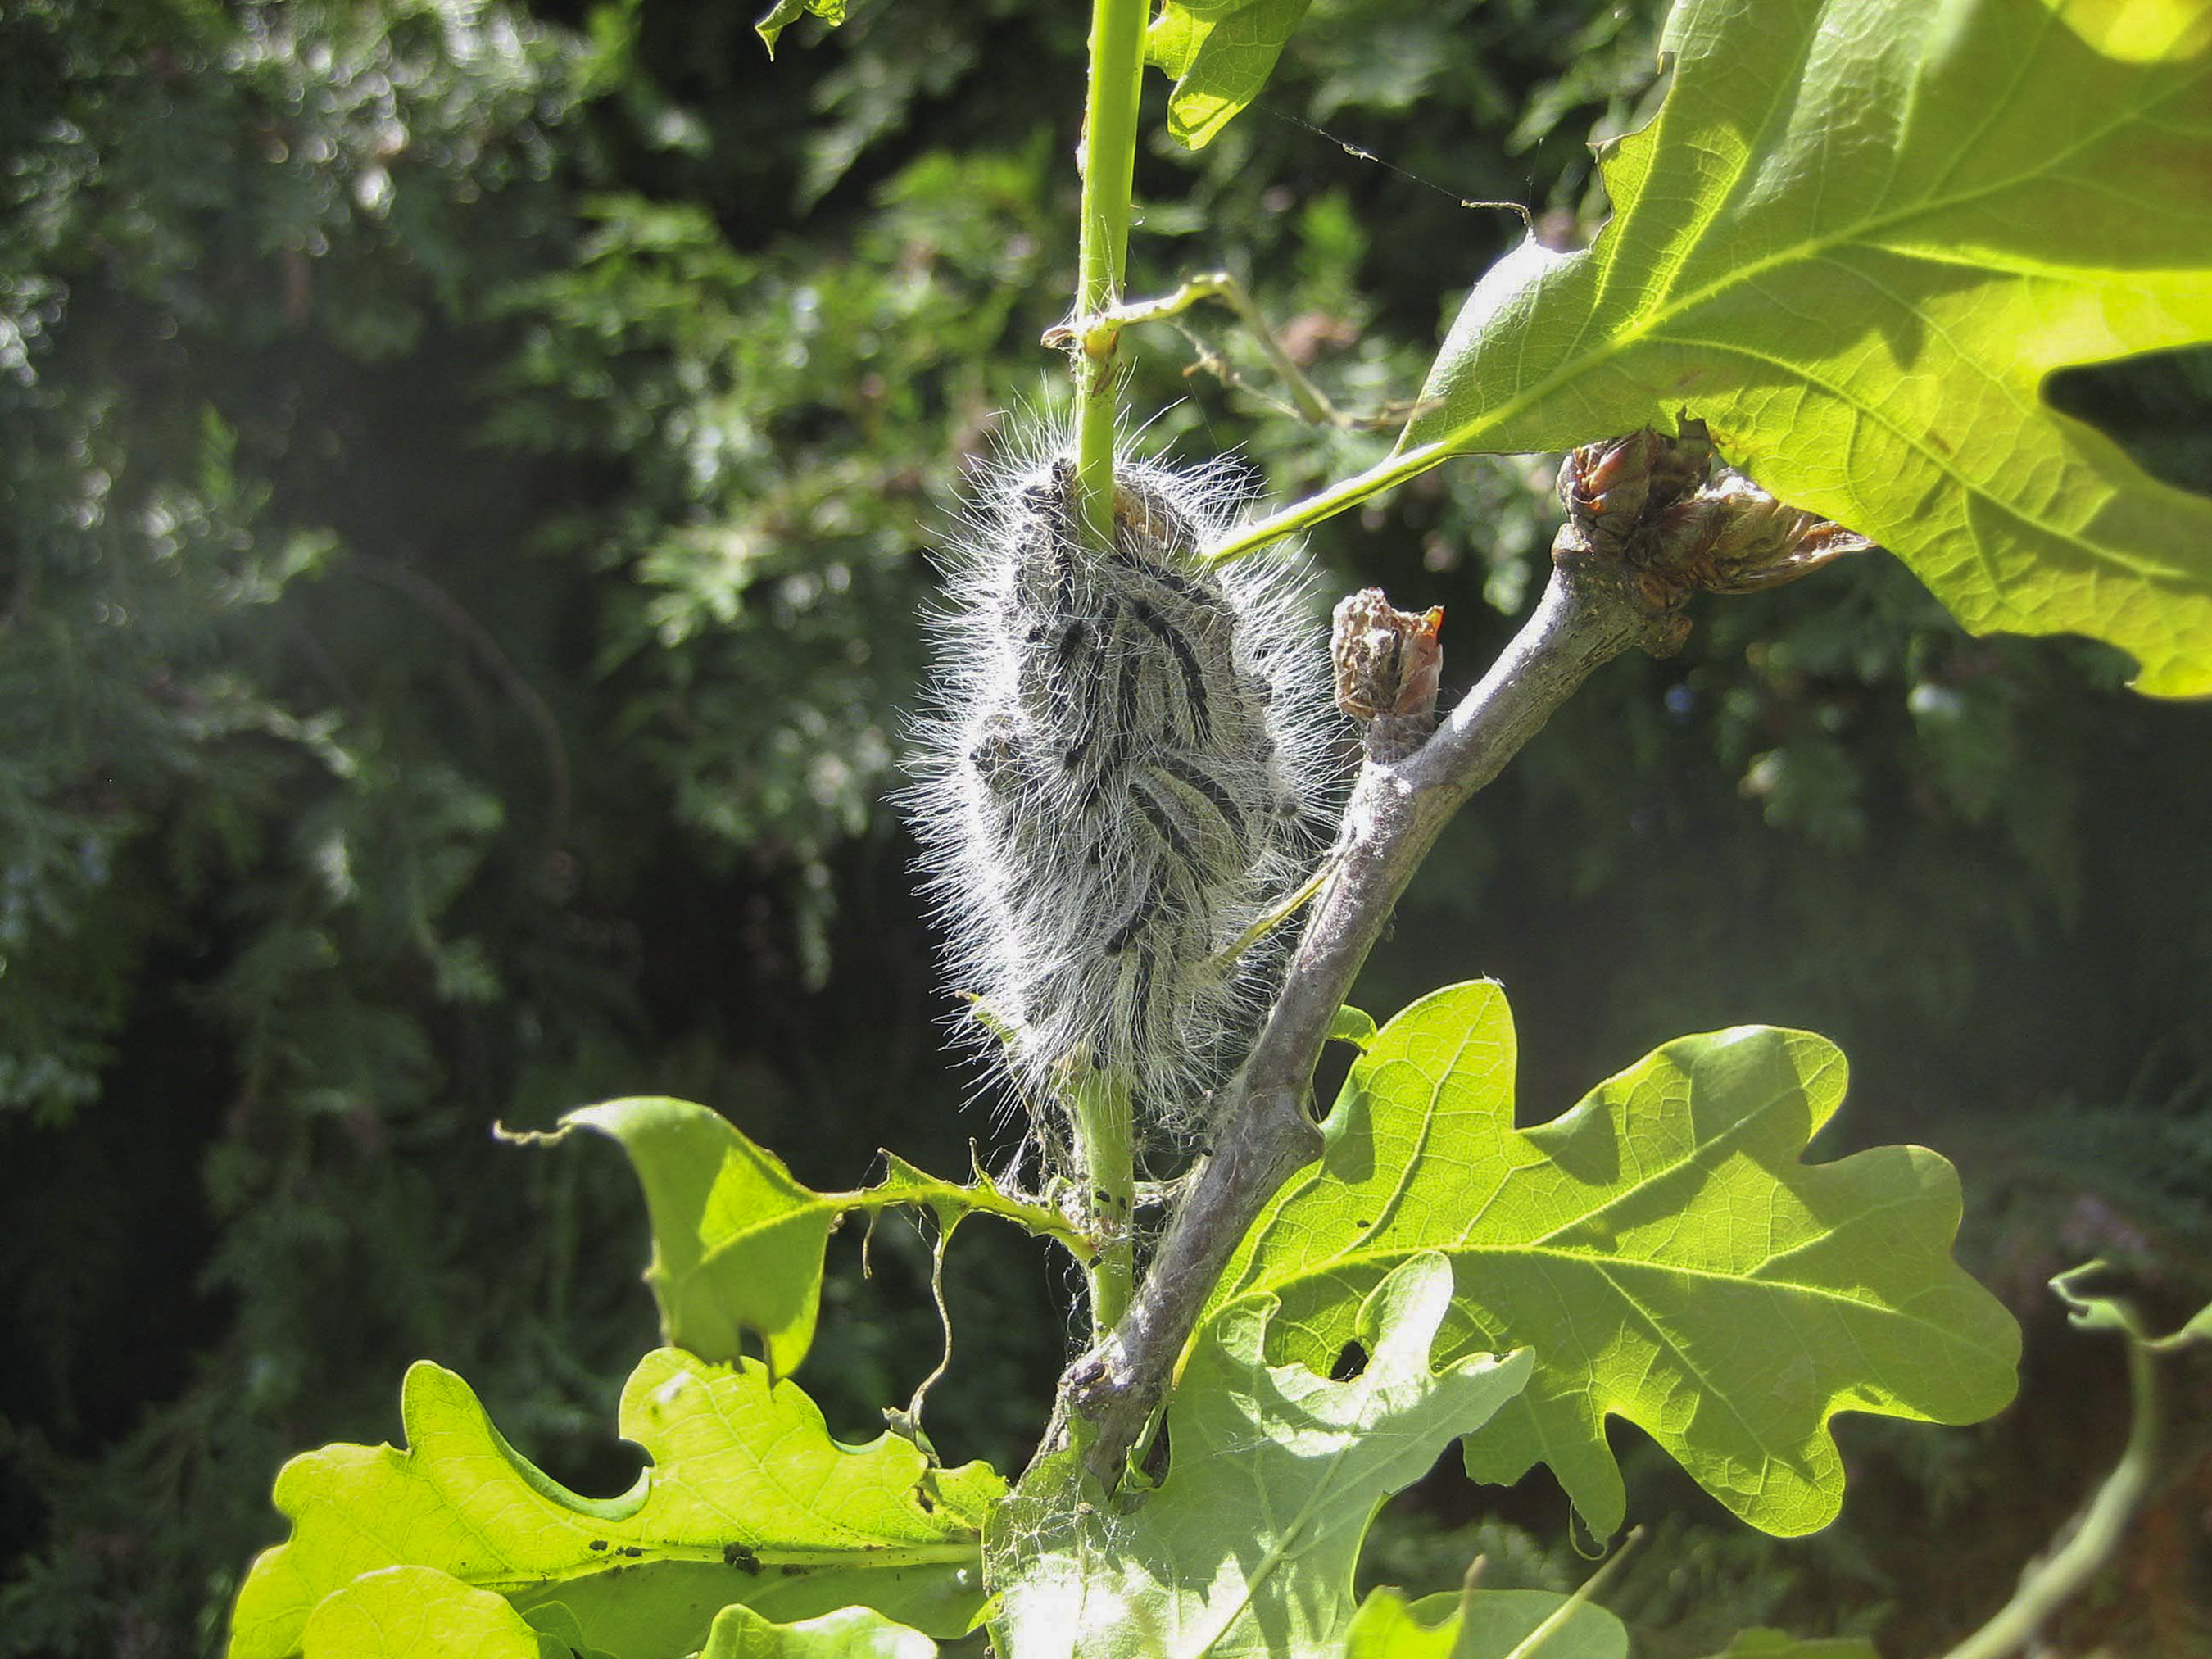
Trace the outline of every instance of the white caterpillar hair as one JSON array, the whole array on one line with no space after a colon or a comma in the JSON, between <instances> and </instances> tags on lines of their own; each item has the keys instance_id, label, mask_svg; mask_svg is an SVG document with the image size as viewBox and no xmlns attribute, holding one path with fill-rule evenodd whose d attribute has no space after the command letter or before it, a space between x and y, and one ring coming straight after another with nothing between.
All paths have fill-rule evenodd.
<instances>
[{"instance_id":1,"label":"white caterpillar hair","mask_svg":"<svg viewBox=\"0 0 2212 1659\"><path fill-rule=\"evenodd\" d=\"M1120 1069L1133 1085L1140 1123L1172 1132L1189 1130L1272 994L1283 951L1267 945L1231 963L1223 957L1299 876L1317 848L1319 820L1332 777L1325 649L1302 611L1299 576L1279 560L1208 566L1200 556L1249 491L1235 467L1117 464L1111 550L1094 552L1079 525L1073 464L1064 455L993 472L947 564L951 608L939 619L934 708L922 721L908 804L957 988L978 998L985 1018L963 1024L1034 1113L1054 1097L1056 1074L1072 1059Z\"/></svg>"}]
</instances>

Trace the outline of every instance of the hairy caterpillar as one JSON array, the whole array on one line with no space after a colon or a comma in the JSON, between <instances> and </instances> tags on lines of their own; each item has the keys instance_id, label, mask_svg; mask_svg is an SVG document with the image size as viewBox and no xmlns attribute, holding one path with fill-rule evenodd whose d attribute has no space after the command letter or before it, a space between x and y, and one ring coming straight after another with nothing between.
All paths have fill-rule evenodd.
<instances>
[{"instance_id":1,"label":"hairy caterpillar","mask_svg":"<svg viewBox=\"0 0 2212 1659\"><path fill-rule=\"evenodd\" d=\"M1267 999L1279 951L1224 958L1310 857L1328 773L1325 663L1302 617L1296 582L1279 563L1208 567L1199 556L1241 495L1233 469L1118 465L1111 550L1094 552L1078 524L1072 462L1060 459L998 476L951 563L951 611L940 619L937 708L921 725L917 784L908 799L957 988L975 995L1006 1038L981 1037L1033 1109L1051 1097L1054 1074L1071 1059L1120 1069L1133 1083L1143 1121L1187 1129Z\"/></svg>"}]
</instances>

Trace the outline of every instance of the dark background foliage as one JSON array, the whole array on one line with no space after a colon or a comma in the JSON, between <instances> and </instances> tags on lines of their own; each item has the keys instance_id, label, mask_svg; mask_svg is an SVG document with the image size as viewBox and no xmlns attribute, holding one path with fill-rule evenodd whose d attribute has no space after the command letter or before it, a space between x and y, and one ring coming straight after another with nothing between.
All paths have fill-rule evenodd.
<instances>
[{"instance_id":1,"label":"dark background foliage","mask_svg":"<svg viewBox=\"0 0 2212 1659\"><path fill-rule=\"evenodd\" d=\"M941 994L890 789L924 651L917 624L967 469L1003 436L1051 420L1055 364L1036 343L1070 293L1082 16L1069 7L862 5L836 36L800 27L770 65L742 7L400 0L22 0L0 15L0 1652L167 1656L212 1651L246 1559L282 1532L265 1492L283 1456L327 1439L391 1437L404 1364L428 1354L470 1375L514 1441L575 1485L613 1490L629 1471L607 1431L617 1382L652 1336L640 1205L605 1147L514 1151L488 1133L622 1092L710 1101L818 1185L857 1182L881 1145L949 1173L1008 1140L940 1055ZM1449 979L1502 977L1522 1028L1524 1112L1546 1116L1666 1037L1751 1018L1819 1028L1855 1059L1844 1140L1921 1139L1966 1171L1969 1260L2031 1323L2022 1404L1974 1431L1844 1425L1855 1489L1839 1527L1796 1547L1750 1537L1623 1436L1650 1544L1613 1599L1652 1656L1692 1655L1756 1618L1925 1650L1990 1611L2118 1442L2118 1355L2051 1318L2040 1280L2087 1254L2117 1258L2178 1308L2212 1283L2212 710L2135 699L2110 653L2080 642L1967 639L1900 568L1880 557L1708 613L1683 656L1608 669L1449 833L1361 989L1376 1013ZM1638 118L1659 7L1504 0L1317 0L1267 99L1200 155L1147 149L1133 286L1230 264L1340 404L1374 410L1410 392L1450 303L1516 230L1455 198L1515 197L1587 236L1603 214L1585 142ZM1548 463L1460 464L1314 538L1323 596L1366 580L1449 611L1449 677L1470 679L1532 598L1549 532ZM948 1455L1019 1462L1068 1340L1070 1285L1017 1242L974 1227L951 1260L958 1358L930 1425ZM1259 358L1220 318L1139 338L1146 443L1191 457L1237 449L1282 494L1349 470L1376 444L1277 414ZM909 1389L936 1346L920 1244L886 1230L870 1279L842 1252L808 1384L852 1438ZM1431 1589L1486 1549L1498 1583L1578 1577L1557 1489L1475 1492L1445 1470L1385 1516L1374 1571ZM2148 1654L2205 1643L2203 1446L2192 1442L2084 1630ZM2201 355L2068 376L2054 393L2180 483L2212 489L2212 369Z\"/></svg>"}]
</instances>

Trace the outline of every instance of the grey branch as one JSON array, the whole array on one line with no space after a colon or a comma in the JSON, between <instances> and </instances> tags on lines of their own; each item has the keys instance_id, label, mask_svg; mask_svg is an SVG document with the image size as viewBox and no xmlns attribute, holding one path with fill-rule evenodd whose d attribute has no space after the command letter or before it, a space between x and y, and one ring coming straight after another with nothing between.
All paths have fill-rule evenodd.
<instances>
[{"instance_id":1,"label":"grey branch","mask_svg":"<svg viewBox=\"0 0 2212 1659\"><path fill-rule=\"evenodd\" d=\"M1447 820L1468 797L1486 783L1598 665L1636 645L1673 643L1617 584L1556 569L1540 605L1485 678L1465 696L1428 744L1397 763L1367 762L1347 805L1334 873L1314 907L1279 1000L1222 1109L1214 1145L1172 1215L1137 1297L1120 1325L1063 1379L1064 1403L1094 1425L1085 1459L1109 1487L1161 1398L1176 1361L1229 1256L1270 1197L1292 1172L1319 1157L1322 1139L1307 1106L1310 1078L1332 1022L1399 897Z\"/></svg>"},{"instance_id":2,"label":"grey branch","mask_svg":"<svg viewBox=\"0 0 2212 1659\"><path fill-rule=\"evenodd\" d=\"M1662 657L1680 647L1689 626L1681 609L1692 591L1745 591L1760 569L1782 580L1818 563L1804 550L1816 538L1822 559L1868 544L1808 514L1757 541L1741 527L1754 514L1764 526L1776 504L1743 480L1750 495L1711 506L1712 458L1700 426L1687 421L1680 440L1647 432L1576 452L1561 476L1570 520L1555 541L1553 572L1540 604L1490 670L1425 743L1404 755L1373 732L1340 831L1331 876L1314 906L1280 994L1244 1066L1224 1091L1212 1146L1177 1203L1134 1301L1115 1328L1064 1374L1049 1451L1072 1419L1082 1419L1085 1464L1110 1490L1165 1394L1175 1364L1232 1251L1283 1182L1322 1152L1308 1103L1312 1073L1334 1017L1410 879L1451 815L1491 780L1598 666L1635 647ZM1732 562L1717 570L1712 550L1724 543Z\"/></svg>"}]
</instances>

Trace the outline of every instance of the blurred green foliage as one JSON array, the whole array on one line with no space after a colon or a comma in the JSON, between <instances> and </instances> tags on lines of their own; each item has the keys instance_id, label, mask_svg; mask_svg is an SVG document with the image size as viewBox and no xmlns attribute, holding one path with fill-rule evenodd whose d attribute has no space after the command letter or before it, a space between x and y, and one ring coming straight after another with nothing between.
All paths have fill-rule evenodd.
<instances>
[{"instance_id":1,"label":"blurred green foliage","mask_svg":"<svg viewBox=\"0 0 2212 1659\"><path fill-rule=\"evenodd\" d=\"M399 1371L421 1354L466 1371L530 1455L591 1491L627 1484L621 1457L593 1437L649 1328L635 1197L616 1158L498 1147L487 1131L622 1092L662 1091L714 1102L817 1184L854 1184L882 1144L943 1170L1011 1129L967 1114L937 1049L943 1003L885 791L895 781L936 549L957 532L961 481L1000 439L1053 422L1055 362L1036 344L1070 293L1081 17L1064 8L859 6L834 38L799 22L771 70L744 8L421 0L23 0L0 21L0 1185L1 1654L204 1653L252 1550L274 1540L267 1483L291 1449L392 1434ZM2081 1253L2126 1248L2154 1275L2208 1276L2203 1102L2212 1065L2212 714L2131 698L2108 653L2075 643L1966 640L1902 570L1874 558L1768 598L1711 608L1685 655L1601 675L1446 838L1361 994L1381 1013L1447 979L1498 973L1520 1009L1527 1111L1545 1115L1659 1040L1746 1018L1816 1026L1854 1057L1853 1136L1917 1138L1964 1155L1983 1257L2009 1290ZM1516 198L1585 237L1603 214L1585 140L1637 118L1658 5L1316 0L1266 100L1194 157L1158 142L1139 161L1135 289L1228 264L1340 407L1379 410L1416 388L1442 317L1518 227L1457 198ZM1545 465L1500 461L1436 473L1318 539L1325 593L1362 580L1449 611L1448 677L1471 679L1534 593L1552 520ZM1284 495L1363 465L1386 439L1296 424L1224 312L1131 339L1144 444L1195 456L1233 450ZM947 1454L1018 1463L1066 1339L1065 1294L1016 1244L967 1229L947 1290L968 1333L930 1425ZM807 1383L848 1437L910 1388L937 1352L921 1246L887 1230L867 1279L845 1253ZM2197 357L2069 375L2057 394L2184 483L2212 489L2212 374ZM1876 1542L1793 1568L1713 1547L1729 1601L1765 1617L1917 1567ZM2002 1528L2001 1469L1950 1478ZM1558 1502L1516 1492L1519 1522L1556 1540Z\"/></svg>"}]
</instances>

